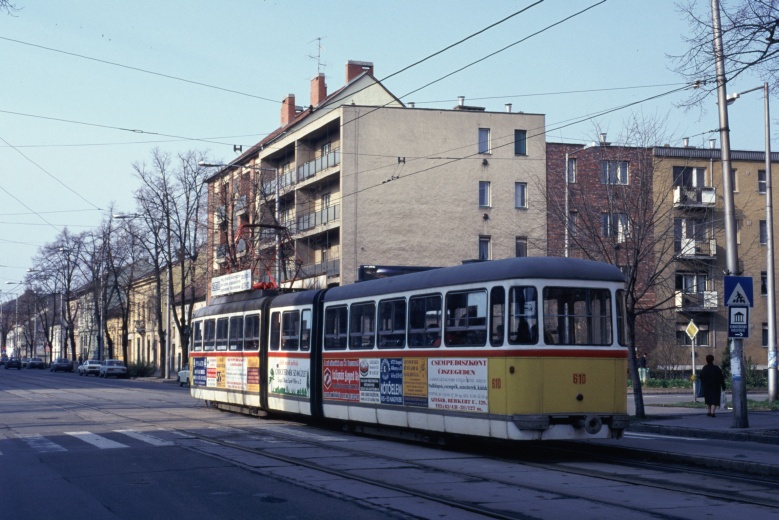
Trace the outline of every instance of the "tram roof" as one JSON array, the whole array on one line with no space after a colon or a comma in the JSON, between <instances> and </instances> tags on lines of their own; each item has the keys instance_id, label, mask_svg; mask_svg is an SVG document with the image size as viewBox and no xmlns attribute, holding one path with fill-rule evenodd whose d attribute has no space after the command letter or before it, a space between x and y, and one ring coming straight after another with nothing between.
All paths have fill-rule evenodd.
<instances>
[{"instance_id":1,"label":"tram roof","mask_svg":"<svg viewBox=\"0 0 779 520\"><path fill-rule=\"evenodd\" d=\"M324 300L328 301L357 298L380 294L428 289L453 285L489 282L513 279L546 279L621 282L625 281L623 273L614 265L588 260L559 257L523 257L473 263L363 282L332 288L327 291Z\"/></svg>"}]
</instances>

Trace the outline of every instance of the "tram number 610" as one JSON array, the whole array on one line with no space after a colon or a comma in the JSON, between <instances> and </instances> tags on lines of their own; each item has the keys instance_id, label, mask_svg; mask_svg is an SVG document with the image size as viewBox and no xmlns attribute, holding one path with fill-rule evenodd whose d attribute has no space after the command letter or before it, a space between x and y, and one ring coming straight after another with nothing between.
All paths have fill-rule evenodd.
<instances>
[{"instance_id":1,"label":"tram number 610","mask_svg":"<svg viewBox=\"0 0 779 520\"><path fill-rule=\"evenodd\" d=\"M577 373L573 374L573 384L586 384L586 374L582 373Z\"/></svg>"}]
</instances>

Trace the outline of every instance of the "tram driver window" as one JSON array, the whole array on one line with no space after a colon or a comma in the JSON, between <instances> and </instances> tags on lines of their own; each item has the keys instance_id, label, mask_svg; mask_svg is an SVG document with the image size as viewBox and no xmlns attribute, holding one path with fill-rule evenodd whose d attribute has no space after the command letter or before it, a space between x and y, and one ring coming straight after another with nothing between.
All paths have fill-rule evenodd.
<instances>
[{"instance_id":1,"label":"tram driver window","mask_svg":"<svg viewBox=\"0 0 779 520\"><path fill-rule=\"evenodd\" d=\"M509 289L509 301L508 305L509 313L509 325L508 338L509 344L516 345L534 345L538 343L539 334L538 325L538 315L537 292L536 288L532 286L516 286Z\"/></svg>"},{"instance_id":2,"label":"tram driver window","mask_svg":"<svg viewBox=\"0 0 779 520\"><path fill-rule=\"evenodd\" d=\"M612 341L612 307L610 290L606 289L568 287L546 287L543 291L543 304L545 343L550 344L575 345L610 345Z\"/></svg>"},{"instance_id":3,"label":"tram driver window","mask_svg":"<svg viewBox=\"0 0 779 520\"><path fill-rule=\"evenodd\" d=\"M406 303L405 299L398 299L396 300L387 300L379 302L378 345L379 348L405 348L406 312Z\"/></svg>"},{"instance_id":4,"label":"tram driver window","mask_svg":"<svg viewBox=\"0 0 779 520\"><path fill-rule=\"evenodd\" d=\"M502 346L504 341L505 290L502 286L492 287L490 294L490 342L491 346L496 347Z\"/></svg>"},{"instance_id":5,"label":"tram driver window","mask_svg":"<svg viewBox=\"0 0 779 520\"><path fill-rule=\"evenodd\" d=\"M409 328L408 339L410 347L439 347L441 343L441 315L442 297L439 295L428 295L426 296L417 296L409 298Z\"/></svg>"},{"instance_id":6,"label":"tram driver window","mask_svg":"<svg viewBox=\"0 0 779 520\"><path fill-rule=\"evenodd\" d=\"M342 350L346 349L348 334L348 309L344 306L330 307L325 310L324 345L324 350Z\"/></svg>"},{"instance_id":7,"label":"tram driver window","mask_svg":"<svg viewBox=\"0 0 779 520\"><path fill-rule=\"evenodd\" d=\"M279 349L281 334L281 323L280 312L272 312L270 320L270 332L269 349L272 351L278 351Z\"/></svg>"},{"instance_id":8,"label":"tram driver window","mask_svg":"<svg viewBox=\"0 0 779 520\"><path fill-rule=\"evenodd\" d=\"M299 346L300 315L300 311L289 311L282 314L282 350L287 351L297 351Z\"/></svg>"},{"instance_id":9,"label":"tram driver window","mask_svg":"<svg viewBox=\"0 0 779 520\"><path fill-rule=\"evenodd\" d=\"M202 321L198 321L194 323L192 341L192 350L197 352L202 351L203 347L202 326Z\"/></svg>"},{"instance_id":10,"label":"tram driver window","mask_svg":"<svg viewBox=\"0 0 779 520\"><path fill-rule=\"evenodd\" d=\"M311 317L312 311L308 309L302 311L301 316L300 348L301 351L310 351L311 335Z\"/></svg>"},{"instance_id":11,"label":"tram driver window","mask_svg":"<svg viewBox=\"0 0 779 520\"><path fill-rule=\"evenodd\" d=\"M204 321L204 326L203 351L215 351L215 320L209 319Z\"/></svg>"},{"instance_id":12,"label":"tram driver window","mask_svg":"<svg viewBox=\"0 0 779 520\"><path fill-rule=\"evenodd\" d=\"M445 340L446 346L486 346L487 332L487 294L485 290L463 292L451 292L446 295L446 317Z\"/></svg>"},{"instance_id":13,"label":"tram driver window","mask_svg":"<svg viewBox=\"0 0 779 520\"><path fill-rule=\"evenodd\" d=\"M349 346L350 350L354 350L373 349L375 342L375 303L369 303L352 304L350 309Z\"/></svg>"},{"instance_id":14,"label":"tram driver window","mask_svg":"<svg viewBox=\"0 0 779 520\"><path fill-rule=\"evenodd\" d=\"M243 350L243 316L234 316L229 319L229 334L228 351L239 351Z\"/></svg>"}]
</instances>

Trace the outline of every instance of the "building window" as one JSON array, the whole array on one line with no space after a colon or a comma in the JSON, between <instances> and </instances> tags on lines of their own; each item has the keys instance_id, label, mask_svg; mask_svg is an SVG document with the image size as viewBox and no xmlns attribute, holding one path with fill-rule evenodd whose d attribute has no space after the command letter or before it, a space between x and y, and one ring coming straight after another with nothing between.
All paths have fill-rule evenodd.
<instances>
[{"instance_id":1,"label":"building window","mask_svg":"<svg viewBox=\"0 0 779 520\"><path fill-rule=\"evenodd\" d=\"M479 128L478 133L478 154L487 154L491 153L490 144L490 128Z\"/></svg>"},{"instance_id":2,"label":"building window","mask_svg":"<svg viewBox=\"0 0 779 520\"><path fill-rule=\"evenodd\" d=\"M491 207L490 186L490 181L479 181L479 207Z\"/></svg>"},{"instance_id":3,"label":"building window","mask_svg":"<svg viewBox=\"0 0 779 520\"><path fill-rule=\"evenodd\" d=\"M732 190L734 193L739 191L738 189L738 185L737 181L738 179L737 174L737 170L735 169L731 169L731 182Z\"/></svg>"},{"instance_id":4,"label":"building window","mask_svg":"<svg viewBox=\"0 0 779 520\"><path fill-rule=\"evenodd\" d=\"M767 272L762 270L761 275L761 295L765 296L766 295L768 294L767 285Z\"/></svg>"},{"instance_id":5,"label":"building window","mask_svg":"<svg viewBox=\"0 0 779 520\"><path fill-rule=\"evenodd\" d=\"M742 219L736 219L736 241L739 246L741 243Z\"/></svg>"},{"instance_id":6,"label":"building window","mask_svg":"<svg viewBox=\"0 0 779 520\"><path fill-rule=\"evenodd\" d=\"M760 245L767 245L767 220L759 220L759 241Z\"/></svg>"},{"instance_id":7,"label":"building window","mask_svg":"<svg viewBox=\"0 0 779 520\"><path fill-rule=\"evenodd\" d=\"M606 160L601 161L600 182L602 184L607 184L628 185L628 167L629 163L626 161L611 161Z\"/></svg>"},{"instance_id":8,"label":"building window","mask_svg":"<svg viewBox=\"0 0 779 520\"><path fill-rule=\"evenodd\" d=\"M568 229L569 227L569 236L578 236L578 212L572 210L569 214Z\"/></svg>"},{"instance_id":9,"label":"building window","mask_svg":"<svg viewBox=\"0 0 779 520\"><path fill-rule=\"evenodd\" d=\"M758 170L758 193L761 194L765 194L766 192L766 171L764 170Z\"/></svg>"},{"instance_id":10,"label":"building window","mask_svg":"<svg viewBox=\"0 0 779 520\"><path fill-rule=\"evenodd\" d=\"M569 158L567 166L567 182L570 184L576 183L576 168L577 164L576 162L576 158Z\"/></svg>"},{"instance_id":11,"label":"building window","mask_svg":"<svg viewBox=\"0 0 779 520\"><path fill-rule=\"evenodd\" d=\"M516 237L515 246L515 257L527 257L527 237Z\"/></svg>"},{"instance_id":12,"label":"building window","mask_svg":"<svg viewBox=\"0 0 779 520\"><path fill-rule=\"evenodd\" d=\"M482 261L491 260L491 236L479 236L479 255L478 259Z\"/></svg>"},{"instance_id":13,"label":"building window","mask_svg":"<svg viewBox=\"0 0 779 520\"><path fill-rule=\"evenodd\" d=\"M527 183L517 182L515 185L515 208L527 208Z\"/></svg>"},{"instance_id":14,"label":"building window","mask_svg":"<svg viewBox=\"0 0 779 520\"><path fill-rule=\"evenodd\" d=\"M527 143L526 145L527 131L525 130L515 130L515 135L514 139L515 151L514 150L515 155L527 155Z\"/></svg>"},{"instance_id":15,"label":"building window","mask_svg":"<svg viewBox=\"0 0 779 520\"><path fill-rule=\"evenodd\" d=\"M628 222L627 215L619 213L610 214L606 213L601 215L601 236L606 237L615 238L617 242L621 243L624 242L628 233Z\"/></svg>"},{"instance_id":16,"label":"building window","mask_svg":"<svg viewBox=\"0 0 779 520\"><path fill-rule=\"evenodd\" d=\"M768 323L764 322L762 324L762 346L764 347L768 347Z\"/></svg>"}]
</instances>

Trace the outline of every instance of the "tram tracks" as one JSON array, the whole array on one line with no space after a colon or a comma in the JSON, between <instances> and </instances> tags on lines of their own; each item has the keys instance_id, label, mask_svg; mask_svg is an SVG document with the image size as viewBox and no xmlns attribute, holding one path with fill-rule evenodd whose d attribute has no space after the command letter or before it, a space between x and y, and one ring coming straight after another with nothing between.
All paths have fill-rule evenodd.
<instances>
[{"instance_id":1,"label":"tram tracks","mask_svg":"<svg viewBox=\"0 0 779 520\"><path fill-rule=\"evenodd\" d=\"M779 488L775 480L733 475L652 462L640 462L619 457L606 458L582 452L587 445L563 443L522 444L521 454L505 457L481 448L451 451L372 438L275 419L259 419L220 413L204 409L197 415L198 427L179 427L182 447L222 459L256 472L268 474L328 493L342 493L353 483L436 504L455 510L491 518L538 518L536 514L507 503L509 497L534 497L538 500L584 501L595 506L623 512L626 517L635 511L634 506L622 500L599 495L594 489L611 486L639 486L643 495L649 489L690 499L775 509L779 502L772 497ZM65 391L41 384L39 390L25 393L30 400L46 399L56 393L62 412L84 414L100 420L114 418L119 422L132 421L147 429L168 428L182 419L193 420L191 413L182 413L180 396L169 400L163 392L155 392L151 401L147 390L101 383L104 390L121 389L121 399L112 391L101 391L100 402L94 402L94 392L82 385ZM278 471L281 464L327 475L326 479L315 481L294 479ZM651 516L655 518L686 518L672 511L655 512ZM127 392L144 396L128 405ZM598 486L581 484L597 478ZM336 479L343 483L334 490L332 484ZM25 387L36 383L27 380Z\"/></svg>"}]
</instances>

